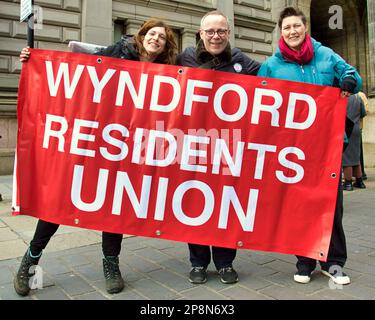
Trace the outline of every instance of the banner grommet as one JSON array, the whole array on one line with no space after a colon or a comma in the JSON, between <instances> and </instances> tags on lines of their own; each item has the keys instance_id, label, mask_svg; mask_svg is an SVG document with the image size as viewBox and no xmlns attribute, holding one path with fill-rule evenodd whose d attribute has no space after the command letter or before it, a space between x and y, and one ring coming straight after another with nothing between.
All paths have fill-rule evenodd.
<instances>
[{"instance_id":1,"label":"banner grommet","mask_svg":"<svg viewBox=\"0 0 375 320\"><path fill-rule=\"evenodd\" d=\"M337 177L336 173L331 173L331 178L334 179Z\"/></svg>"},{"instance_id":2,"label":"banner grommet","mask_svg":"<svg viewBox=\"0 0 375 320\"><path fill-rule=\"evenodd\" d=\"M80 221L78 220L80 219L74 219L74 223L77 225L78 225Z\"/></svg>"},{"instance_id":3,"label":"banner grommet","mask_svg":"<svg viewBox=\"0 0 375 320\"><path fill-rule=\"evenodd\" d=\"M265 80L260 83L264 86L268 85L267 84L267 80L266 82Z\"/></svg>"},{"instance_id":4,"label":"banner grommet","mask_svg":"<svg viewBox=\"0 0 375 320\"><path fill-rule=\"evenodd\" d=\"M158 236L162 235L161 234L161 231L159 230L158 230L154 233Z\"/></svg>"},{"instance_id":5,"label":"banner grommet","mask_svg":"<svg viewBox=\"0 0 375 320\"><path fill-rule=\"evenodd\" d=\"M237 245L239 246L237 247L243 247L243 242L242 241L238 241Z\"/></svg>"},{"instance_id":6,"label":"banner grommet","mask_svg":"<svg viewBox=\"0 0 375 320\"><path fill-rule=\"evenodd\" d=\"M102 59L100 58L98 58L97 61L97 63L102 63Z\"/></svg>"},{"instance_id":7,"label":"banner grommet","mask_svg":"<svg viewBox=\"0 0 375 320\"><path fill-rule=\"evenodd\" d=\"M178 72L178 74L183 74L184 72L184 70L183 69L179 69Z\"/></svg>"}]
</instances>

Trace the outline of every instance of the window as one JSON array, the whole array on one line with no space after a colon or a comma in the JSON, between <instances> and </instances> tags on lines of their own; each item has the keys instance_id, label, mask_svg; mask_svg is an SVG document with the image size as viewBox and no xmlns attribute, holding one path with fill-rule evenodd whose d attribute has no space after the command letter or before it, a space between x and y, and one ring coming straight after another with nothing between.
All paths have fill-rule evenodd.
<instances>
[{"instance_id":1,"label":"window","mask_svg":"<svg viewBox=\"0 0 375 320\"><path fill-rule=\"evenodd\" d=\"M119 41L120 40L122 35L125 34L125 21L121 20L115 20L114 23L113 41L114 43Z\"/></svg>"}]
</instances>

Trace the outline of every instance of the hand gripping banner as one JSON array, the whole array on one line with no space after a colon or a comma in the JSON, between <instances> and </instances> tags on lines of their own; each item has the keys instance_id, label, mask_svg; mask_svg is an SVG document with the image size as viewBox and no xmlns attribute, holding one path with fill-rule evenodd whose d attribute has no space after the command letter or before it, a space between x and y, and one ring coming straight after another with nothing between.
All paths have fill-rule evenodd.
<instances>
[{"instance_id":1,"label":"hand gripping banner","mask_svg":"<svg viewBox=\"0 0 375 320\"><path fill-rule=\"evenodd\" d=\"M23 66L19 89L17 163L17 212L55 223L110 232L137 235L199 244L296 254L325 261L330 240L340 172L346 105L338 89L334 88L206 70L137 62L91 55L31 49L31 58Z\"/></svg>"}]
</instances>

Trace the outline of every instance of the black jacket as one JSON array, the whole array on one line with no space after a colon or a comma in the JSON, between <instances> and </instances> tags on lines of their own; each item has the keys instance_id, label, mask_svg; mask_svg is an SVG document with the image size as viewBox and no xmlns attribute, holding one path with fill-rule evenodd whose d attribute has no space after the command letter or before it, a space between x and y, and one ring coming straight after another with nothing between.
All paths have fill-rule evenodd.
<instances>
[{"instance_id":1,"label":"black jacket","mask_svg":"<svg viewBox=\"0 0 375 320\"><path fill-rule=\"evenodd\" d=\"M97 55L130 60L135 61L140 61L140 55L136 48L134 38L133 36L125 35L115 44L108 47L101 49L93 54ZM154 63L164 64L164 62L159 60L160 56L155 59Z\"/></svg>"},{"instance_id":2,"label":"black jacket","mask_svg":"<svg viewBox=\"0 0 375 320\"><path fill-rule=\"evenodd\" d=\"M251 59L243 53L238 48L230 49L229 44L225 51L216 58L210 54L204 49L202 41L200 41L196 48L192 47L185 49L182 53L177 56L177 65L196 68L205 67L203 68L221 71L241 74L256 75L260 67L260 63ZM212 59L214 63L209 63Z\"/></svg>"},{"instance_id":3,"label":"black jacket","mask_svg":"<svg viewBox=\"0 0 375 320\"><path fill-rule=\"evenodd\" d=\"M122 36L121 40L114 44L108 47L100 49L100 50L94 53L95 55L106 56L116 58L126 59L129 60L138 61L140 60L139 55L134 45L134 41L132 36Z\"/></svg>"}]
</instances>

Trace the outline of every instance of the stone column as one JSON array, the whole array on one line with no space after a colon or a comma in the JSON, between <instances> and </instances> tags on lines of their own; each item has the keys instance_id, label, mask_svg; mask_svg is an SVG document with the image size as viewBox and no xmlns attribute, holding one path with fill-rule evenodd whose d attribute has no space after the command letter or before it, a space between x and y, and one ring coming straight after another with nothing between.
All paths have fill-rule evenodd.
<instances>
[{"instance_id":1,"label":"stone column","mask_svg":"<svg viewBox=\"0 0 375 320\"><path fill-rule=\"evenodd\" d=\"M128 19L126 21L126 34L129 35L135 35L141 27L143 23L143 21L142 20Z\"/></svg>"},{"instance_id":2,"label":"stone column","mask_svg":"<svg viewBox=\"0 0 375 320\"><path fill-rule=\"evenodd\" d=\"M222 12L226 15L228 19L231 32L230 41L233 47L235 42L234 19L234 5L232 0L231 1L225 0L217 0L216 3L217 10L218 10Z\"/></svg>"},{"instance_id":3,"label":"stone column","mask_svg":"<svg viewBox=\"0 0 375 320\"><path fill-rule=\"evenodd\" d=\"M82 30L81 28L82 35L82 42L86 42L101 45L111 45L113 41L113 34L112 11L112 0L82 0Z\"/></svg>"},{"instance_id":4,"label":"stone column","mask_svg":"<svg viewBox=\"0 0 375 320\"><path fill-rule=\"evenodd\" d=\"M196 34L198 31L198 26L196 29L186 28L185 27L181 33L182 41L182 50L186 49L188 47L195 47L196 45Z\"/></svg>"},{"instance_id":5,"label":"stone column","mask_svg":"<svg viewBox=\"0 0 375 320\"><path fill-rule=\"evenodd\" d=\"M273 19L276 23L275 29L274 30L272 34L272 44L273 52L275 52L277 47L278 41L280 37L280 32L279 28L277 24L279 15L282 10L282 9L286 7L286 3L285 0L276 0L272 1L272 8L271 10Z\"/></svg>"},{"instance_id":6,"label":"stone column","mask_svg":"<svg viewBox=\"0 0 375 320\"><path fill-rule=\"evenodd\" d=\"M375 0L367 0L368 22L369 34L368 32L369 40L369 60L370 64L369 81L369 94L374 95L375 95Z\"/></svg>"}]
</instances>

